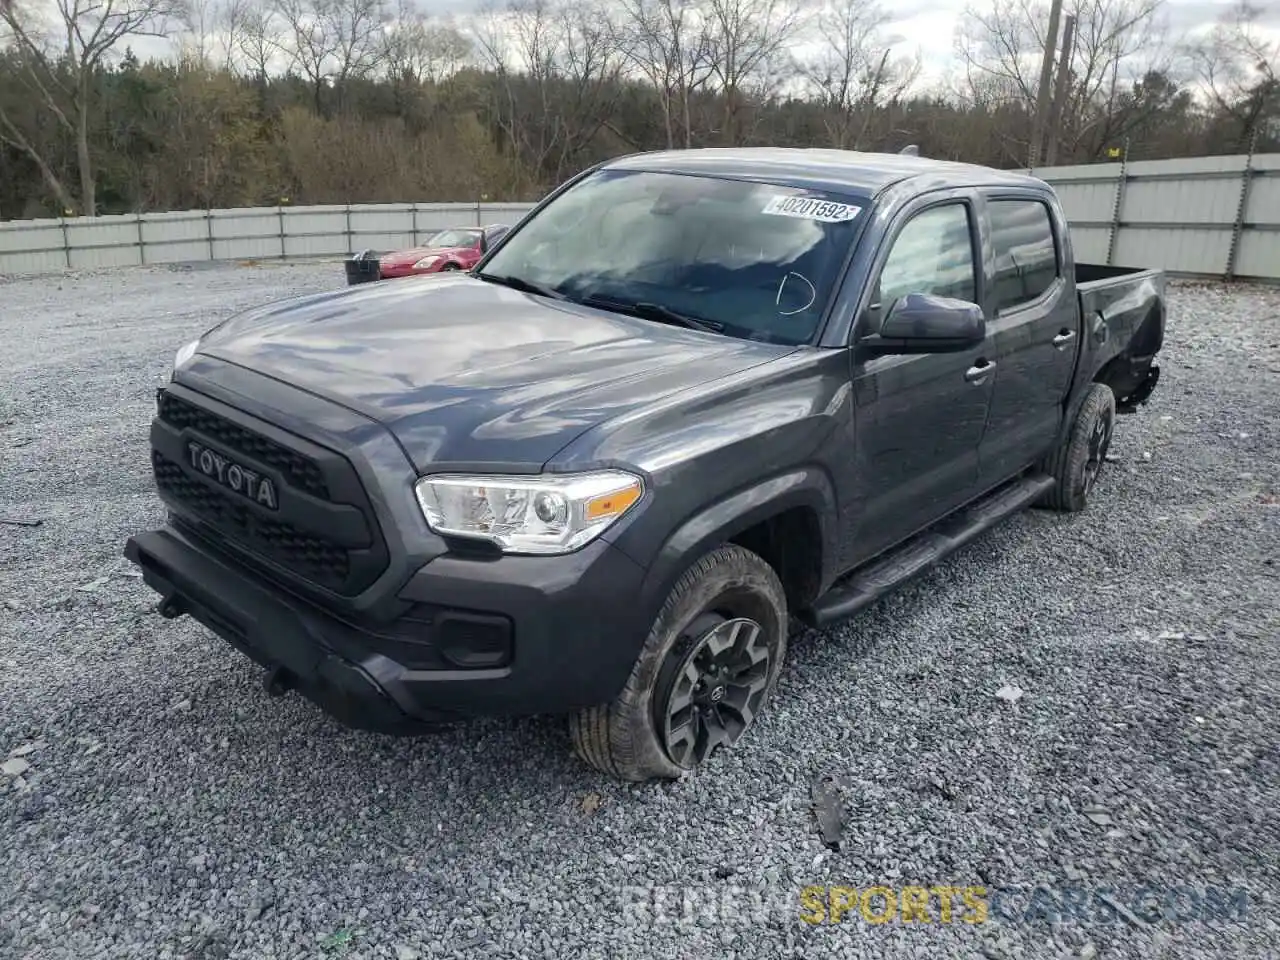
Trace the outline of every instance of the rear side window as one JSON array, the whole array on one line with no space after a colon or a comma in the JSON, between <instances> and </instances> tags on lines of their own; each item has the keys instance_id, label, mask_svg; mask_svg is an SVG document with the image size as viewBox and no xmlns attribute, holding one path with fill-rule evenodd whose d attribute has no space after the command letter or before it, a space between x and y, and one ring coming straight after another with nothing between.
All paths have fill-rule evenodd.
<instances>
[{"instance_id":1,"label":"rear side window","mask_svg":"<svg viewBox=\"0 0 1280 960\"><path fill-rule=\"evenodd\" d=\"M1048 208L1044 203L1036 200L1006 200L988 201L995 261L994 289L996 313L1007 312L1039 298L1054 282L1058 275L1058 260L1053 228Z\"/></svg>"}]
</instances>

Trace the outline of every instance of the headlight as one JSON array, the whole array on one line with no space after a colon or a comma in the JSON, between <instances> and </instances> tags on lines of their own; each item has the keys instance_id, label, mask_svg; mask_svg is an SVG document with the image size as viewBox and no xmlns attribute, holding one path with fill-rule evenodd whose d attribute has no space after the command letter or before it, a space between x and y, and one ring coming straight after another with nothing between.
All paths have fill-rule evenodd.
<instances>
[{"instance_id":1,"label":"headlight","mask_svg":"<svg viewBox=\"0 0 1280 960\"><path fill-rule=\"evenodd\" d=\"M426 269L437 263L442 258L437 255L425 257L415 263L413 269Z\"/></svg>"},{"instance_id":2,"label":"headlight","mask_svg":"<svg viewBox=\"0 0 1280 960\"><path fill-rule=\"evenodd\" d=\"M481 539L497 544L504 552L516 554L558 554L570 552L593 540L628 511L643 496L642 480L628 473L610 470L583 474L541 477L427 476L416 483L416 495L430 528L438 534Z\"/></svg>"},{"instance_id":3,"label":"headlight","mask_svg":"<svg viewBox=\"0 0 1280 960\"><path fill-rule=\"evenodd\" d=\"M194 356L201 342L198 338L182 346L176 353L173 366L175 371Z\"/></svg>"}]
</instances>

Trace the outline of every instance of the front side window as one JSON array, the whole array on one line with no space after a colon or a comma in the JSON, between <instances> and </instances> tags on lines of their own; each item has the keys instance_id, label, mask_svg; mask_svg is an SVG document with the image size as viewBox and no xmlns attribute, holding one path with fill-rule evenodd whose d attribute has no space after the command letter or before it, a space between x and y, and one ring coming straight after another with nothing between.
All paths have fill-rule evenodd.
<instances>
[{"instance_id":1,"label":"front side window","mask_svg":"<svg viewBox=\"0 0 1280 960\"><path fill-rule=\"evenodd\" d=\"M886 315L896 300L908 294L929 294L972 302L976 300L975 259L967 204L950 203L925 209L907 222L896 237L880 274L879 293L882 315Z\"/></svg>"},{"instance_id":2,"label":"front side window","mask_svg":"<svg viewBox=\"0 0 1280 960\"><path fill-rule=\"evenodd\" d=\"M840 277L863 207L857 199L790 187L701 176L640 171L603 170L589 176L558 197L508 238L485 266L482 276L518 278L586 303L656 304L708 323L726 335L782 343L803 343L813 336Z\"/></svg>"},{"instance_id":3,"label":"front side window","mask_svg":"<svg viewBox=\"0 0 1280 960\"><path fill-rule=\"evenodd\" d=\"M994 293L996 313L1007 312L1039 298L1051 287L1058 275L1056 244L1048 207L1040 200L990 200L988 204L995 261Z\"/></svg>"}]
</instances>

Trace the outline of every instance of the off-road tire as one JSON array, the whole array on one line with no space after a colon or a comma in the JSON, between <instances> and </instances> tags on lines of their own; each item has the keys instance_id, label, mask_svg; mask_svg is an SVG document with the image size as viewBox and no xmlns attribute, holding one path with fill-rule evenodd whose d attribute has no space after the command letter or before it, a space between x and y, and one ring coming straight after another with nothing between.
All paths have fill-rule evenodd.
<instances>
[{"instance_id":1,"label":"off-road tire","mask_svg":"<svg viewBox=\"0 0 1280 960\"><path fill-rule=\"evenodd\" d=\"M575 753L593 768L624 780L677 779L689 771L668 756L655 716L655 698L665 663L678 643L688 643L682 634L730 591L750 597L747 604L766 635L770 650L766 700L776 684L786 654L788 617L784 590L774 570L760 556L737 545L723 545L709 552L692 565L675 584L654 623L624 689L612 703L583 709L570 718L569 729ZM737 610L727 608L722 611L725 616L743 616L740 599Z\"/></svg>"},{"instance_id":2,"label":"off-road tire","mask_svg":"<svg viewBox=\"0 0 1280 960\"><path fill-rule=\"evenodd\" d=\"M1071 431L1066 441L1039 466L1041 470L1054 478L1057 483L1037 502L1038 506L1064 512L1080 512L1087 506L1088 498L1105 463L1105 457L1114 433L1116 417L1116 403L1113 391L1105 384L1094 383L1090 387L1079 409ZM1092 442L1100 421L1104 424L1105 435L1099 448Z\"/></svg>"}]
</instances>

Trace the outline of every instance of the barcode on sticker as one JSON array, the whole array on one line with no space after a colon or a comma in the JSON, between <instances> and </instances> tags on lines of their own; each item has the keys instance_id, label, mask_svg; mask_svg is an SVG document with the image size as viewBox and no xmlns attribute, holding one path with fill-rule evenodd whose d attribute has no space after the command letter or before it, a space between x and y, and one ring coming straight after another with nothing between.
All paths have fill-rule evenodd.
<instances>
[{"instance_id":1,"label":"barcode on sticker","mask_svg":"<svg viewBox=\"0 0 1280 960\"><path fill-rule=\"evenodd\" d=\"M842 203L802 197L777 195L771 198L762 210L764 214L780 216L786 216L834 223L852 220L860 213L861 207Z\"/></svg>"}]
</instances>

